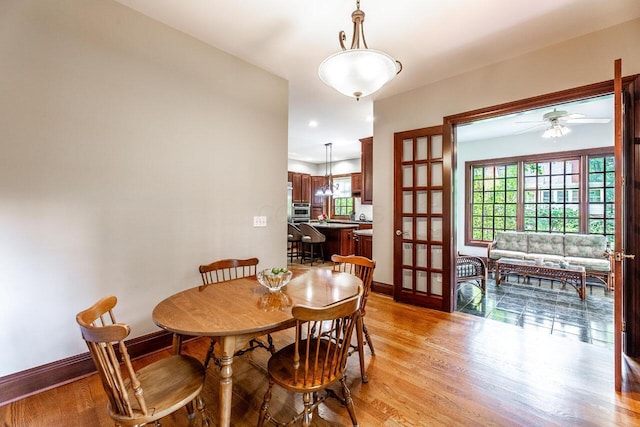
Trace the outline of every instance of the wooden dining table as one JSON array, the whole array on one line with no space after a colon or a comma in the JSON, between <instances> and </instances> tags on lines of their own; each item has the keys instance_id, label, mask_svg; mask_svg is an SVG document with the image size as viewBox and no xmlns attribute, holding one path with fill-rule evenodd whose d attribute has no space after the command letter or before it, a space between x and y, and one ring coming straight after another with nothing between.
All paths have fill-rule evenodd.
<instances>
[{"instance_id":1,"label":"wooden dining table","mask_svg":"<svg viewBox=\"0 0 640 427\"><path fill-rule=\"evenodd\" d=\"M294 305L303 305L321 307L346 299L358 293L362 283L360 279L348 273L338 273L328 269L315 269L296 276L279 292L271 292L260 284L255 277L244 278L186 289L167 298L156 305L152 315L154 323L160 327L174 334L173 345L173 352L179 355L183 336L203 336L216 337L220 347L220 365L219 426L230 426L231 418L233 373L232 366L234 353L248 344L250 340L262 335L291 327L295 324L291 309Z\"/></svg>"}]
</instances>

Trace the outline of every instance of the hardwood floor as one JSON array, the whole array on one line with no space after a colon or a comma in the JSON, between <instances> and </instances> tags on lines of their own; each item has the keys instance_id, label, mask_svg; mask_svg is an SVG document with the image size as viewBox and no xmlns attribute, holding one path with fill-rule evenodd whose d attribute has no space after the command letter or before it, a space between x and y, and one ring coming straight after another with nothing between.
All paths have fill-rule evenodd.
<instances>
[{"instance_id":1,"label":"hardwood floor","mask_svg":"<svg viewBox=\"0 0 640 427\"><path fill-rule=\"evenodd\" d=\"M448 314L396 303L388 297L372 293L368 302L366 322L376 349L374 358L365 348L369 384L361 384L357 355L348 361L348 380L361 426L495 425L502 426L630 426L640 424L640 368L635 361L626 360L627 379L624 393L617 395L613 388L613 362L608 349L533 331L524 332L515 326L461 313ZM106 412L106 398L96 375L88 377L16 402L0 407L0 421L4 427L31 426L113 426ZM265 369L268 353L261 349L234 360L234 391L232 417L234 426L256 425L258 409L267 386ZM331 398L313 421L316 426L340 426L349 424L348 412ZM301 407L301 399L276 387L271 404L273 412L285 420L294 414L290 406ZM219 373L213 364L209 368L204 396L211 419L216 423ZM196 339L184 343L184 352L204 359L209 340ZM179 412L162 420L165 427L186 425L186 411ZM292 341L291 331L273 334L277 348ZM143 364L169 353L168 349L135 362Z\"/></svg>"}]
</instances>

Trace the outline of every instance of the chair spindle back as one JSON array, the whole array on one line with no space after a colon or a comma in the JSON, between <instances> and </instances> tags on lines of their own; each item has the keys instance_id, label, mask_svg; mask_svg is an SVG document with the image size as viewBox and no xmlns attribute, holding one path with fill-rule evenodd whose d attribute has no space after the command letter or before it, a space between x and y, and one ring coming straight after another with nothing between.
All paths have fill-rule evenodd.
<instances>
[{"instance_id":1,"label":"chair spindle back","mask_svg":"<svg viewBox=\"0 0 640 427\"><path fill-rule=\"evenodd\" d=\"M136 411L140 411L143 415L148 415L148 410L141 385L133 368L124 340L130 334L130 328L127 324L117 323L112 310L117 302L116 296L110 296L101 299L89 308L79 313L76 318L81 330L83 338L86 342L102 381L103 387L109 399L111 410L121 416L134 418ZM135 409L127 391L127 381L130 381L137 403ZM122 361L128 374L128 380L122 374L120 365Z\"/></svg>"}]
</instances>

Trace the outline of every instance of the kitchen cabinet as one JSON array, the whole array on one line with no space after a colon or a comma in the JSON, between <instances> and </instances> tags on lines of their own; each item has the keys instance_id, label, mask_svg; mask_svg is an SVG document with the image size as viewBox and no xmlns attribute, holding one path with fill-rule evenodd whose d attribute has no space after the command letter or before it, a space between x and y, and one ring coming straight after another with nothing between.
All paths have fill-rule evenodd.
<instances>
[{"instance_id":1,"label":"kitchen cabinet","mask_svg":"<svg viewBox=\"0 0 640 427\"><path fill-rule=\"evenodd\" d=\"M329 260L332 254L347 255L351 255L355 254L354 231L358 228L358 224L325 223L311 223L320 232L325 235L326 240L324 244L324 251L325 259Z\"/></svg>"},{"instance_id":2,"label":"kitchen cabinet","mask_svg":"<svg viewBox=\"0 0 640 427\"><path fill-rule=\"evenodd\" d=\"M368 233L354 232L355 253L356 255L363 256L367 258L372 259L372 243L373 235Z\"/></svg>"},{"instance_id":3,"label":"kitchen cabinet","mask_svg":"<svg viewBox=\"0 0 640 427\"><path fill-rule=\"evenodd\" d=\"M288 172L288 178L290 183L291 181L293 185L292 198L292 202L297 203L311 203L311 175L302 173L292 172Z\"/></svg>"},{"instance_id":4,"label":"kitchen cabinet","mask_svg":"<svg viewBox=\"0 0 640 427\"><path fill-rule=\"evenodd\" d=\"M373 204L373 149L373 137L360 139L361 143L361 178L362 182L361 187L361 204L365 205L369 205Z\"/></svg>"},{"instance_id":5,"label":"kitchen cabinet","mask_svg":"<svg viewBox=\"0 0 640 427\"><path fill-rule=\"evenodd\" d=\"M361 195L362 183L362 174L360 173L352 173L351 176L351 190L352 196L357 197Z\"/></svg>"},{"instance_id":6,"label":"kitchen cabinet","mask_svg":"<svg viewBox=\"0 0 640 427\"><path fill-rule=\"evenodd\" d=\"M304 203L311 203L311 175L309 174L301 174L301 202Z\"/></svg>"},{"instance_id":7,"label":"kitchen cabinet","mask_svg":"<svg viewBox=\"0 0 640 427\"><path fill-rule=\"evenodd\" d=\"M318 207L316 206L312 206L310 212L310 217L312 220L316 219L323 213L323 209L322 206Z\"/></svg>"},{"instance_id":8,"label":"kitchen cabinet","mask_svg":"<svg viewBox=\"0 0 640 427\"><path fill-rule=\"evenodd\" d=\"M318 191L326 182L326 176L311 176L311 205L312 209L317 208L321 209L318 215L322 213L323 206L324 200L324 196L320 196L316 195ZM312 214L312 218L315 218L315 217Z\"/></svg>"}]
</instances>

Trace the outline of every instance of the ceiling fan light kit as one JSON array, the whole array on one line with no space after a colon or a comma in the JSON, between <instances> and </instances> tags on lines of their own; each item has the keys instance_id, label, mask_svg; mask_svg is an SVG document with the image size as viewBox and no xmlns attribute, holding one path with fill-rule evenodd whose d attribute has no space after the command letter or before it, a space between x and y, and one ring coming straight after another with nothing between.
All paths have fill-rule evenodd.
<instances>
[{"instance_id":1,"label":"ceiling fan light kit","mask_svg":"<svg viewBox=\"0 0 640 427\"><path fill-rule=\"evenodd\" d=\"M320 64L318 72L320 78L324 83L346 96L355 97L357 101L362 97L370 95L392 80L402 69L402 64L386 53L372 49L368 49L365 38L363 25L365 14L360 8L360 0L356 2L357 9L352 13L353 29L353 35L350 49L346 48L344 44L346 37L344 30L339 32L339 40L342 50L328 57Z\"/></svg>"},{"instance_id":2,"label":"ceiling fan light kit","mask_svg":"<svg viewBox=\"0 0 640 427\"><path fill-rule=\"evenodd\" d=\"M551 119L551 126L547 129L546 129L542 135L543 138L558 138L566 135L571 132L571 129L559 123L557 119Z\"/></svg>"},{"instance_id":3,"label":"ceiling fan light kit","mask_svg":"<svg viewBox=\"0 0 640 427\"><path fill-rule=\"evenodd\" d=\"M579 124L610 123L611 119L609 118L605 118L587 117L583 114L577 113L569 113L563 110L559 110L555 109L544 114L541 121L530 122L522 121L517 123L540 123L518 133L524 133L544 124L548 124L549 126L542 134L542 138L551 138L556 139L564 136L571 132L572 129L562 123Z\"/></svg>"}]
</instances>

